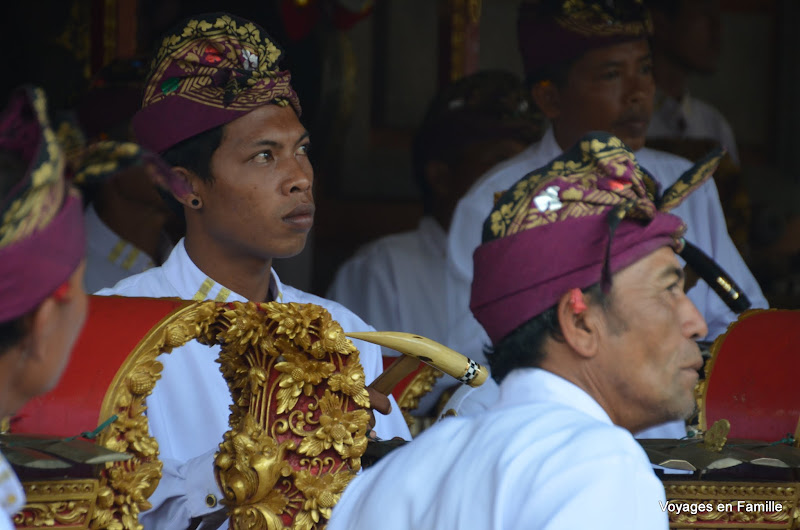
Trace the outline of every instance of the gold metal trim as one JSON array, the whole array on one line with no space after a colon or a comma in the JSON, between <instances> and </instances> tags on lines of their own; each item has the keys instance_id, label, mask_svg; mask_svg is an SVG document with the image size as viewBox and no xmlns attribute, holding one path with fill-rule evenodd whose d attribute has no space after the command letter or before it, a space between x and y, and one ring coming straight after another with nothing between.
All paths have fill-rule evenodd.
<instances>
[{"instance_id":1,"label":"gold metal trim","mask_svg":"<svg viewBox=\"0 0 800 530\"><path fill-rule=\"evenodd\" d=\"M23 509L14 515L13 520L16 528L25 529L30 528L53 527L66 530L88 530L94 514L99 485L97 479L84 479L82 480L47 481L30 482L23 484L27 500Z\"/></svg>"},{"instance_id":2,"label":"gold metal trim","mask_svg":"<svg viewBox=\"0 0 800 530\"><path fill-rule=\"evenodd\" d=\"M692 514L690 509L681 512L669 511L670 528L691 528L762 529L766 528L779 529L792 529L800 527L800 509L798 509L798 498L800 494L800 483L794 482L777 483L771 482L722 482L664 481L667 502L682 505L712 504L712 510Z\"/></svg>"}]
</instances>

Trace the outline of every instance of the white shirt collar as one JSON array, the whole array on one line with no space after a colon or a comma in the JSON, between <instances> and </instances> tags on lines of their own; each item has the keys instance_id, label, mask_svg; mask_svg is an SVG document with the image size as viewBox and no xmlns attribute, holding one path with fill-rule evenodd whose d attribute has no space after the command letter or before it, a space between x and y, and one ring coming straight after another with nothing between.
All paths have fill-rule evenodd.
<instances>
[{"instance_id":1,"label":"white shirt collar","mask_svg":"<svg viewBox=\"0 0 800 530\"><path fill-rule=\"evenodd\" d=\"M551 372L537 368L520 368L512 371L506 376L500 386L500 398L496 403L495 408L505 408L528 403L543 402L558 403L578 410L604 423L613 424L606 411L585 391L571 382Z\"/></svg>"},{"instance_id":2,"label":"white shirt collar","mask_svg":"<svg viewBox=\"0 0 800 530\"><path fill-rule=\"evenodd\" d=\"M554 131L552 126L548 126L548 127L540 141L532 146L532 149L536 149L539 156L548 160L551 160L559 156L564 152L558 144L554 135Z\"/></svg>"},{"instance_id":3,"label":"white shirt collar","mask_svg":"<svg viewBox=\"0 0 800 530\"><path fill-rule=\"evenodd\" d=\"M183 237L176 245L169 257L162 266L162 270L166 278L178 293L180 298L190 300L214 300L218 302L248 301L245 297L233 291L213 280L197 267L187 254ZM284 288L276 272L272 268L269 291L271 299L282 301Z\"/></svg>"},{"instance_id":4,"label":"white shirt collar","mask_svg":"<svg viewBox=\"0 0 800 530\"><path fill-rule=\"evenodd\" d=\"M529 148L529 152L534 153L539 153L542 158L546 158L551 161L564 153L564 150L560 147L555 138L553 128L552 126L549 126L540 141L534 144ZM638 153L641 149L638 151L634 151L634 154Z\"/></svg>"}]
</instances>

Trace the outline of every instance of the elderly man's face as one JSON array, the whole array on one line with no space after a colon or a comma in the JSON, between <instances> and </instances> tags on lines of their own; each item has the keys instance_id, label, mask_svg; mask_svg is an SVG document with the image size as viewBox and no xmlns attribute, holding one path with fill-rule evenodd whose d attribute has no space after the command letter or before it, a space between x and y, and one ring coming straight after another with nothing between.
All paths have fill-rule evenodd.
<instances>
[{"instance_id":1,"label":"elderly man's face","mask_svg":"<svg viewBox=\"0 0 800 530\"><path fill-rule=\"evenodd\" d=\"M668 421L687 417L694 409L693 389L697 382L702 359L696 340L706 335L707 329L705 321L683 290L683 271L672 249L663 247L619 272L613 278L611 306L606 318L607 325L603 331L603 376L607 383L607 409L615 422L633 432Z\"/></svg>"},{"instance_id":2,"label":"elderly man's face","mask_svg":"<svg viewBox=\"0 0 800 530\"><path fill-rule=\"evenodd\" d=\"M547 114L554 124L556 137L563 149L569 149L580 137L591 131L604 131L612 133L621 139L634 151L644 146L646 132L652 114L655 86L652 71L652 59L647 41L641 40L602 47L587 52L570 67L565 86L558 88L557 102Z\"/></svg>"}]
</instances>

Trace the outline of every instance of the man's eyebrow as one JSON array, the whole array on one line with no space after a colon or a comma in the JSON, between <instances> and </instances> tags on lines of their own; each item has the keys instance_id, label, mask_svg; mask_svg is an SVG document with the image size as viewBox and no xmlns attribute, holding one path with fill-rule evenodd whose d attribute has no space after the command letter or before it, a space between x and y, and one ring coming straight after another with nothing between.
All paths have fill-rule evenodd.
<instances>
[{"instance_id":1,"label":"man's eyebrow","mask_svg":"<svg viewBox=\"0 0 800 530\"><path fill-rule=\"evenodd\" d=\"M266 139L260 139L248 144L248 147L265 147L263 146L272 147L279 147L283 145L282 143L274 140ZM295 145L301 142L306 139L311 135L308 131L304 131L304 133L300 135L298 139L296 140Z\"/></svg>"},{"instance_id":2,"label":"man's eyebrow","mask_svg":"<svg viewBox=\"0 0 800 530\"><path fill-rule=\"evenodd\" d=\"M675 266L668 266L663 270L659 276L664 279L670 279L673 277L678 280L684 279L685 275L684 271L681 267Z\"/></svg>"},{"instance_id":3,"label":"man's eyebrow","mask_svg":"<svg viewBox=\"0 0 800 530\"><path fill-rule=\"evenodd\" d=\"M600 69L614 67L619 67L624 65L624 61L620 60L612 60L614 59L602 62L599 66Z\"/></svg>"}]
</instances>

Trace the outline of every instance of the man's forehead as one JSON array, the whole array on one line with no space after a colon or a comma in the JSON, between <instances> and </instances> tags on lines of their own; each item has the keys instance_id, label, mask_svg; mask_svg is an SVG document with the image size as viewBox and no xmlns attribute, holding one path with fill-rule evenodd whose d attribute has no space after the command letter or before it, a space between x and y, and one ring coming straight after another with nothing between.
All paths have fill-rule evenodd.
<instances>
[{"instance_id":1,"label":"man's forehead","mask_svg":"<svg viewBox=\"0 0 800 530\"><path fill-rule=\"evenodd\" d=\"M683 270L674 249L668 246L664 246L657 249L617 272L613 277L613 284L621 283L623 286L635 278L636 283L644 281L673 280L683 276Z\"/></svg>"},{"instance_id":2,"label":"man's forehead","mask_svg":"<svg viewBox=\"0 0 800 530\"><path fill-rule=\"evenodd\" d=\"M243 147L281 143L289 143L293 144L309 134L300 122L294 109L288 106L269 104L258 108L230 122L223 127L222 141L234 144L238 147Z\"/></svg>"},{"instance_id":3,"label":"man's forehead","mask_svg":"<svg viewBox=\"0 0 800 530\"><path fill-rule=\"evenodd\" d=\"M599 47L589 50L580 58L576 64L587 66L599 65L606 62L613 61L641 61L649 58L651 54L649 43L646 39L639 40L620 43Z\"/></svg>"}]
</instances>

